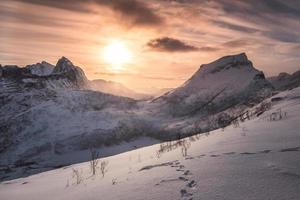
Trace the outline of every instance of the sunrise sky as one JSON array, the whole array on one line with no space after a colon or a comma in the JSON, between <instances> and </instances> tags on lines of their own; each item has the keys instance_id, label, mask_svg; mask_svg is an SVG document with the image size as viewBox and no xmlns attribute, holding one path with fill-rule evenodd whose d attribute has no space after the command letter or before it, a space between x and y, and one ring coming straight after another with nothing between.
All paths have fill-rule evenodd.
<instances>
[{"instance_id":1,"label":"sunrise sky","mask_svg":"<svg viewBox=\"0 0 300 200\"><path fill-rule=\"evenodd\" d=\"M117 81L137 90L145 90L153 87L158 88L176 87L192 75L201 65L225 55L246 52L256 68L264 71L267 76L275 75L282 71L293 72L300 68L300 1L293 0L178 0L53 0L0 0L0 61L1 65L10 64L16 64L22 66L44 60L54 64L62 56L66 56L75 64L83 68L89 79L104 79ZM123 59L120 64L117 60L119 55ZM114 48L119 51L114 56Z\"/></svg>"}]
</instances>

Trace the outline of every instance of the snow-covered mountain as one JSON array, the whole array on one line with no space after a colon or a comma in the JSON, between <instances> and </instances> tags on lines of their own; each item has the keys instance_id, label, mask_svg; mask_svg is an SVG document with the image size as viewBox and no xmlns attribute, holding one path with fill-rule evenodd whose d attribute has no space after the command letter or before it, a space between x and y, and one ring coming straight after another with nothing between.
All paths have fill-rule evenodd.
<instances>
[{"instance_id":1,"label":"snow-covered mountain","mask_svg":"<svg viewBox=\"0 0 300 200\"><path fill-rule=\"evenodd\" d=\"M173 115L193 115L202 112L219 112L237 105L254 105L271 94L272 86L265 78L263 72L257 70L253 67L252 62L248 60L247 55L243 53L238 55L226 56L208 64L201 65L199 70L187 81L180 87L156 99L155 101L165 103Z\"/></svg>"},{"instance_id":2,"label":"snow-covered mountain","mask_svg":"<svg viewBox=\"0 0 300 200\"><path fill-rule=\"evenodd\" d=\"M122 84L117 82L112 81L108 81L101 79L98 79L90 81L90 86L92 90L99 91L105 93L112 94L117 96L121 96L128 97L139 100L150 99L151 97L150 95L139 93L135 92L135 91L128 88Z\"/></svg>"},{"instance_id":3,"label":"snow-covered mountain","mask_svg":"<svg viewBox=\"0 0 300 200\"><path fill-rule=\"evenodd\" d=\"M105 140L102 138L111 137L110 132L120 126L119 121L130 116L130 110L135 107L135 100L88 90L89 85L82 69L73 65L69 60L63 57L57 63L50 75L43 76L32 74L28 67L22 68L15 66L5 66L1 67L2 75L0 78L0 150L0 165L3 165L31 160L35 157L44 156L48 154L58 155L62 153L80 149L88 148L90 141L103 145Z\"/></svg>"},{"instance_id":4,"label":"snow-covered mountain","mask_svg":"<svg viewBox=\"0 0 300 200\"><path fill-rule=\"evenodd\" d=\"M284 91L282 90L292 89L300 86L300 70L297 71L292 74L289 74L284 72L279 74L278 76L270 77L268 79L274 87L277 90Z\"/></svg>"},{"instance_id":5,"label":"snow-covered mountain","mask_svg":"<svg viewBox=\"0 0 300 200\"><path fill-rule=\"evenodd\" d=\"M59 60L49 75L41 73L32 72L32 68L40 68L40 66L20 68L16 66L1 66L0 89L0 147L0 165L8 166L14 176L24 176L18 169L23 169L35 163L35 169L46 170L45 166L64 165L81 161L71 156L76 152L83 152L92 147L96 148L118 144L124 141L131 141L143 136L159 139L166 139L177 138L226 126L238 117L243 117L246 109L255 105L271 94L272 87L269 82L265 80L263 73L255 69L244 53L222 58L212 63L204 65L182 86L151 101L138 101L133 99L90 90L90 84L81 68L73 65L71 61L64 57ZM113 154L114 151L107 151L106 154ZM62 159L58 159L65 155L70 155Z\"/></svg>"},{"instance_id":6,"label":"snow-covered mountain","mask_svg":"<svg viewBox=\"0 0 300 200\"><path fill-rule=\"evenodd\" d=\"M300 199L300 148L299 144L300 136L300 87L289 91L282 92L275 96L266 100L249 111L268 105L264 113L257 117L253 116L245 121L239 121L228 127L203 134L198 134L190 137L138 149L113 156L100 158L99 164L106 163L103 176L99 168L94 176L92 175L89 162L68 166L32 176L4 182L0 185L0 194L1 200L38 200L67 199L80 200L84 199L95 200L102 199L116 200L125 199L138 200L142 199L147 200L175 199L184 200L198 199L209 200L261 200L265 199L284 200ZM25 171L34 171L37 165L28 166ZM100 148L99 153L103 152L107 148ZM71 156L67 155L63 159Z\"/></svg>"},{"instance_id":7,"label":"snow-covered mountain","mask_svg":"<svg viewBox=\"0 0 300 200\"><path fill-rule=\"evenodd\" d=\"M55 66L51 65L51 64L44 61L40 62L42 63L31 64L33 65L28 65L24 68L28 68L29 69L31 74L41 76L47 76L51 74Z\"/></svg>"}]
</instances>

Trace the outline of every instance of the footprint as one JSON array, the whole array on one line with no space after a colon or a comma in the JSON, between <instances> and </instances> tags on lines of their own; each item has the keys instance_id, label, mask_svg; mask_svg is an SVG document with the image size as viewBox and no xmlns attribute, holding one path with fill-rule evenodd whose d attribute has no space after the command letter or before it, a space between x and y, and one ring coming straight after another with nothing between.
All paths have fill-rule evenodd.
<instances>
[{"instance_id":1,"label":"footprint","mask_svg":"<svg viewBox=\"0 0 300 200\"><path fill-rule=\"evenodd\" d=\"M188 175L192 175L192 173L188 170L187 170L182 174L186 176Z\"/></svg>"},{"instance_id":2,"label":"footprint","mask_svg":"<svg viewBox=\"0 0 300 200\"><path fill-rule=\"evenodd\" d=\"M242 155L252 155L257 153L246 152L240 153Z\"/></svg>"},{"instance_id":3,"label":"footprint","mask_svg":"<svg viewBox=\"0 0 300 200\"><path fill-rule=\"evenodd\" d=\"M193 195L190 193L188 193L186 189L181 189L181 191L180 189L181 197L189 197Z\"/></svg>"},{"instance_id":4,"label":"footprint","mask_svg":"<svg viewBox=\"0 0 300 200\"><path fill-rule=\"evenodd\" d=\"M236 153L237 152L229 152L225 153L222 154L226 155L232 155Z\"/></svg>"},{"instance_id":5,"label":"footprint","mask_svg":"<svg viewBox=\"0 0 300 200\"><path fill-rule=\"evenodd\" d=\"M194 157L186 157L185 160L190 160L194 159Z\"/></svg>"},{"instance_id":6,"label":"footprint","mask_svg":"<svg viewBox=\"0 0 300 200\"><path fill-rule=\"evenodd\" d=\"M288 148L280 150L280 152L287 152L300 151L300 147L294 147L292 148Z\"/></svg>"},{"instance_id":7,"label":"footprint","mask_svg":"<svg viewBox=\"0 0 300 200\"><path fill-rule=\"evenodd\" d=\"M196 186L196 182L193 180L191 181L187 184L187 187L192 188L194 188Z\"/></svg>"},{"instance_id":8,"label":"footprint","mask_svg":"<svg viewBox=\"0 0 300 200\"><path fill-rule=\"evenodd\" d=\"M219 157L221 155L213 154L211 155L209 156L211 157Z\"/></svg>"},{"instance_id":9,"label":"footprint","mask_svg":"<svg viewBox=\"0 0 300 200\"><path fill-rule=\"evenodd\" d=\"M272 151L270 150L262 150L264 151L259 151L259 153L270 153Z\"/></svg>"},{"instance_id":10,"label":"footprint","mask_svg":"<svg viewBox=\"0 0 300 200\"><path fill-rule=\"evenodd\" d=\"M177 179L184 181L188 181L188 179L184 177L180 177Z\"/></svg>"}]
</instances>

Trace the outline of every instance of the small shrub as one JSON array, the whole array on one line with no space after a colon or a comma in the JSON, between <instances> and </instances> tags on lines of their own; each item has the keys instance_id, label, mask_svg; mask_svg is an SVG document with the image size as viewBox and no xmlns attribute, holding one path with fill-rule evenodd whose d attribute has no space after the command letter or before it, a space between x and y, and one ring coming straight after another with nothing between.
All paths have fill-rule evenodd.
<instances>
[{"instance_id":1,"label":"small shrub","mask_svg":"<svg viewBox=\"0 0 300 200\"><path fill-rule=\"evenodd\" d=\"M76 182L77 185L81 183L83 180L82 176L82 172L79 172L79 170L73 168L72 171L72 178L75 178Z\"/></svg>"},{"instance_id":2,"label":"small shrub","mask_svg":"<svg viewBox=\"0 0 300 200\"><path fill-rule=\"evenodd\" d=\"M90 161L90 166L92 174L93 175L95 175L96 174L97 168L99 162L98 157L99 159L99 153L94 149L90 149L91 160Z\"/></svg>"},{"instance_id":3,"label":"small shrub","mask_svg":"<svg viewBox=\"0 0 300 200\"><path fill-rule=\"evenodd\" d=\"M101 161L100 164L100 168L102 176L103 178L104 176L107 171L107 169L108 161Z\"/></svg>"}]
</instances>

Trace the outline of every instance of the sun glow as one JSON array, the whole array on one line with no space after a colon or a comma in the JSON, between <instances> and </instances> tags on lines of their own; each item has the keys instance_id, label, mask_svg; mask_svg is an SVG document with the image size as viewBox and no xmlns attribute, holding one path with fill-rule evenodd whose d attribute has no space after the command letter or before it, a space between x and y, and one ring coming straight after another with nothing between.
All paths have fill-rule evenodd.
<instances>
[{"instance_id":1,"label":"sun glow","mask_svg":"<svg viewBox=\"0 0 300 200\"><path fill-rule=\"evenodd\" d=\"M115 71L119 71L123 69L124 69L124 65L130 63L132 60L132 54L128 48L127 48L123 42L119 41L114 41L106 46L104 49L103 56L104 61L109 64L110 64L111 69Z\"/></svg>"}]
</instances>

